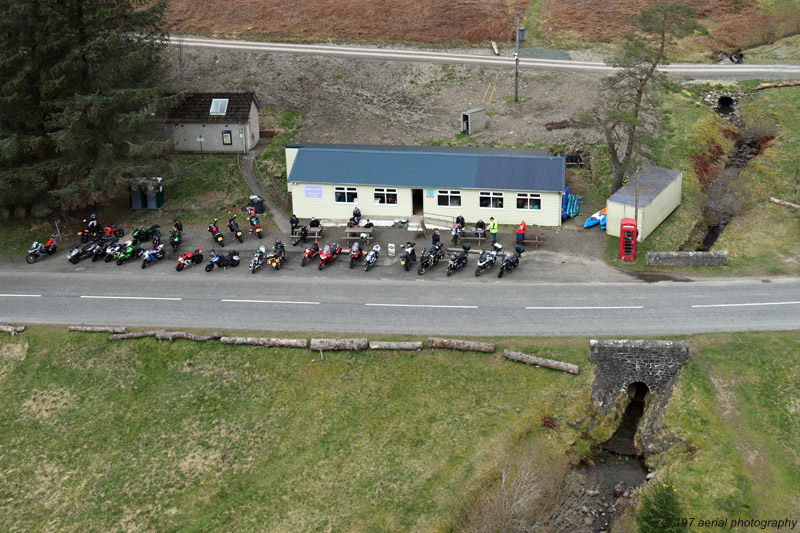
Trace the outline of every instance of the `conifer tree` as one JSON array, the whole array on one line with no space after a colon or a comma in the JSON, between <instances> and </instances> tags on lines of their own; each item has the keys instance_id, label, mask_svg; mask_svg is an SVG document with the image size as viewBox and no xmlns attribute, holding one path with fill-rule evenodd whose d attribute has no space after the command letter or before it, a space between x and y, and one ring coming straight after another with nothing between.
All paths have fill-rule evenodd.
<instances>
[{"instance_id":1,"label":"conifer tree","mask_svg":"<svg viewBox=\"0 0 800 533\"><path fill-rule=\"evenodd\" d=\"M0 0L0 203L6 207L44 202L59 209L68 210L100 203L127 190L127 179L151 175L154 152L161 151L158 143L140 143L135 136L161 102L165 80L161 51L167 38L163 26L164 0L137 2L129 0Z\"/></svg>"}]
</instances>

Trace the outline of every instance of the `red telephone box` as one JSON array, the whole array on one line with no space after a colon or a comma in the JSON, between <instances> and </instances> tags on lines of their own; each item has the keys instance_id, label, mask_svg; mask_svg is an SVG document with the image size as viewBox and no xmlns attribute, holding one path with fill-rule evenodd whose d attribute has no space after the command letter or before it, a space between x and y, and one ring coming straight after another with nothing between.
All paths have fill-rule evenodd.
<instances>
[{"instance_id":1,"label":"red telephone box","mask_svg":"<svg viewBox=\"0 0 800 533\"><path fill-rule=\"evenodd\" d=\"M636 240L638 235L636 221L631 218L624 218L621 220L620 233L620 246L619 251L620 259L627 261L634 261L636 257Z\"/></svg>"}]
</instances>

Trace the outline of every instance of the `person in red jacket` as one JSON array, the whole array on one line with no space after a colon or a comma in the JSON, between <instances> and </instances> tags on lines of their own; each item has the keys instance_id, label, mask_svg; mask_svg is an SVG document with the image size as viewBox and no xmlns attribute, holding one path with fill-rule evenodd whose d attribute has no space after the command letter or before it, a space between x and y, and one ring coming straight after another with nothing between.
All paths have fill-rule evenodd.
<instances>
[{"instance_id":1,"label":"person in red jacket","mask_svg":"<svg viewBox=\"0 0 800 533\"><path fill-rule=\"evenodd\" d=\"M527 228L527 226L524 220L519 224L519 225L516 232L516 240L518 244L522 244L525 238L525 232Z\"/></svg>"}]
</instances>

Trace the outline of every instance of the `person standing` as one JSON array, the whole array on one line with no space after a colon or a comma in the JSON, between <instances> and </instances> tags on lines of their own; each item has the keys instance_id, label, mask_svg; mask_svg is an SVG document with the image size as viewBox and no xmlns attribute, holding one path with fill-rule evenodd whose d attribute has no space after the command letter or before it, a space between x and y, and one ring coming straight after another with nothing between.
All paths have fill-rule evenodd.
<instances>
[{"instance_id":1,"label":"person standing","mask_svg":"<svg viewBox=\"0 0 800 533\"><path fill-rule=\"evenodd\" d=\"M497 234L499 230L498 228L498 224L494 217L490 217L490 220L488 228L492 236L492 244L496 243Z\"/></svg>"},{"instance_id":2,"label":"person standing","mask_svg":"<svg viewBox=\"0 0 800 533\"><path fill-rule=\"evenodd\" d=\"M525 238L525 232L527 228L527 226L524 220L519 224L519 225L516 231L516 239L517 243L521 245L523 242Z\"/></svg>"},{"instance_id":3,"label":"person standing","mask_svg":"<svg viewBox=\"0 0 800 533\"><path fill-rule=\"evenodd\" d=\"M435 246L439 244L441 239L440 235L439 230L435 230L432 236L432 245Z\"/></svg>"},{"instance_id":4,"label":"person standing","mask_svg":"<svg viewBox=\"0 0 800 533\"><path fill-rule=\"evenodd\" d=\"M289 220L291 228L291 230L290 234L294 234L295 230L299 227L299 220L294 213Z\"/></svg>"},{"instance_id":5,"label":"person standing","mask_svg":"<svg viewBox=\"0 0 800 533\"><path fill-rule=\"evenodd\" d=\"M460 226L460 230L463 230L465 227L465 220L463 216L459 215L458 215L455 220L456 224L458 224Z\"/></svg>"}]
</instances>

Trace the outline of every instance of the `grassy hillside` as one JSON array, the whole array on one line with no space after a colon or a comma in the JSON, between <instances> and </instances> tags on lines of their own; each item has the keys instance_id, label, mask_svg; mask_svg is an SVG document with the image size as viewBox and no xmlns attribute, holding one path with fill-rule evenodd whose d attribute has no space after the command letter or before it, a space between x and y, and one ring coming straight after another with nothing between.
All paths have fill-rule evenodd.
<instances>
[{"instance_id":1,"label":"grassy hillside","mask_svg":"<svg viewBox=\"0 0 800 533\"><path fill-rule=\"evenodd\" d=\"M410 353L338 353L321 358L308 350L281 350L143 339L111 344L104 335L68 333L61 328L34 327L17 337L0 337L0 514L3 529L13 531L55 529L62 531L108 530L431 531L447 529L459 515L464 504L522 438L539 442L552 455L562 454L579 437L588 403L591 376L586 339L498 339L499 348L513 348L582 365L580 377L500 360L497 356L426 349ZM800 332L691 336L692 359L683 372L665 417L671 451L648 460L659 469L656 480L669 471L680 490L680 499L688 515L778 517L800 509L800 461L795 444L800 436L797 412L800 402ZM541 428L543 414L557 421L558 431L548 433Z\"/></svg>"}]
</instances>

